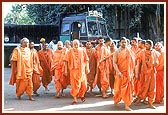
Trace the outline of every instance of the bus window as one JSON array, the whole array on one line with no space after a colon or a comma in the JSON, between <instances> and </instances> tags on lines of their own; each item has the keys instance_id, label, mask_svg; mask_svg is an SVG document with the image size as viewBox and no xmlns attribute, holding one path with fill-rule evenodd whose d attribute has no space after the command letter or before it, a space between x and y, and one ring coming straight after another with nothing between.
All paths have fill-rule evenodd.
<instances>
[{"instance_id":1,"label":"bus window","mask_svg":"<svg viewBox=\"0 0 168 115\"><path fill-rule=\"evenodd\" d=\"M71 32L72 30L72 39L71 37L72 41L74 39L80 39L80 32L79 34L81 27L81 23L77 22L73 22L71 25L71 30L72 28Z\"/></svg>"},{"instance_id":2,"label":"bus window","mask_svg":"<svg viewBox=\"0 0 168 115\"><path fill-rule=\"evenodd\" d=\"M98 35L98 30L97 23L95 22L88 22L88 34L93 35Z\"/></svg>"},{"instance_id":3,"label":"bus window","mask_svg":"<svg viewBox=\"0 0 168 115\"><path fill-rule=\"evenodd\" d=\"M102 36L107 36L107 34L106 27L104 23L100 23L100 27Z\"/></svg>"},{"instance_id":4,"label":"bus window","mask_svg":"<svg viewBox=\"0 0 168 115\"><path fill-rule=\"evenodd\" d=\"M69 35L70 29L70 24L66 23L63 23L62 28L62 34L65 35Z\"/></svg>"},{"instance_id":5,"label":"bus window","mask_svg":"<svg viewBox=\"0 0 168 115\"><path fill-rule=\"evenodd\" d=\"M85 22L80 23L82 24L81 29L81 33L86 33L86 31Z\"/></svg>"}]
</instances>

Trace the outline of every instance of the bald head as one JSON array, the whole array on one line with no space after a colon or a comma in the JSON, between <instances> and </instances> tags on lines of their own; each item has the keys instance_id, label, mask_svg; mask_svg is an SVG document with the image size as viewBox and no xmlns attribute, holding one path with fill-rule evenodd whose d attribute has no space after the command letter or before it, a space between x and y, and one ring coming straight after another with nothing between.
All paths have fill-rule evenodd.
<instances>
[{"instance_id":1,"label":"bald head","mask_svg":"<svg viewBox=\"0 0 168 115\"><path fill-rule=\"evenodd\" d=\"M78 47L79 49L80 44L79 40L75 39L74 41L73 39L73 48L77 49Z\"/></svg>"},{"instance_id":2,"label":"bald head","mask_svg":"<svg viewBox=\"0 0 168 115\"><path fill-rule=\"evenodd\" d=\"M61 41L59 41L58 40L57 45L58 50L61 50L63 47L63 42Z\"/></svg>"},{"instance_id":3,"label":"bald head","mask_svg":"<svg viewBox=\"0 0 168 115\"><path fill-rule=\"evenodd\" d=\"M28 38L24 38L26 37L22 38L20 42L21 42L21 44L24 42L28 42L29 44L29 42Z\"/></svg>"},{"instance_id":4,"label":"bald head","mask_svg":"<svg viewBox=\"0 0 168 115\"><path fill-rule=\"evenodd\" d=\"M161 51L161 50L163 46L161 42L157 42L154 47L156 49L154 50L160 51Z\"/></svg>"},{"instance_id":5,"label":"bald head","mask_svg":"<svg viewBox=\"0 0 168 115\"><path fill-rule=\"evenodd\" d=\"M71 46L71 42L68 40L66 40L65 43L64 43L66 48L70 48Z\"/></svg>"}]
</instances>

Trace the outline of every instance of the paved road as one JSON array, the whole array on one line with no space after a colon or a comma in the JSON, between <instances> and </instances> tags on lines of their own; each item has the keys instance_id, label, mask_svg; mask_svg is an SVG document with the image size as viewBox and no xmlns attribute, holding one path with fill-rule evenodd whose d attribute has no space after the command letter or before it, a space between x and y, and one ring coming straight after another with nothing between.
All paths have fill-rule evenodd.
<instances>
[{"instance_id":1,"label":"paved road","mask_svg":"<svg viewBox=\"0 0 168 115\"><path fill-rule=\"evenodd\" d=\"M3 85L2 96L2 112L5 113L19 113L17 112L26 113L72 113L76 112L89 113L116 113L124 113L128 112L133 113L165 113L166 111L166 105L164 104L158 104L154 105L158 108L152 109L148 108L148 106L142 103L138 106L135 106L133 103L130 107L134 110L132 111L125 111L123 102L119 102L119 107L114 107L113 104L113 100L111 96L107 99L103 99L99 96L93 97L86 94L86 102L82 103L79 99L78 101L80 102L76 105L71 105L72 99L72 98L69 93L70 89L70 85L65 91L66 96L64 97L59 98L59 99L54 97L55 93L55 89L53 80L49 87L50 90L48 94L44 94L44 87L43 89L42 85L38 91L40 95L39 97L34 96L35 100L36 101L29 101L27 95L25 94L23 95L21 100L17 100L15 94L15 86L12 86L8 85L9 80L10 76L11 70L10 68L3 68L5 69L1 71L4 71L4 75L2 80L4 81L2 85ZM93 91L96 94L98 94L98 91L96 87Z\"/></svg>"}]
</instances>

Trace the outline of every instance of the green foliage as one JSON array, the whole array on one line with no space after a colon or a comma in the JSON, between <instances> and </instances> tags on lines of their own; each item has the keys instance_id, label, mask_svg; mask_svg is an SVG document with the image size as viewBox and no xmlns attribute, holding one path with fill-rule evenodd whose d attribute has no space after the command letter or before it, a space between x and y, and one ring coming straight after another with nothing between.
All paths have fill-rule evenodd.
<instances>
[{"instance_id":1,"label":"green foliage","mask_svg":"<svg viewBox=\"0 0 168 115\"><path fill-rule=\"evenodd\" d=\"M135 11L135 13L134 17L131 18L130 27L132 27L138 23L139 22L140 22L142 10L141 7L143 5L134 5L128 4L130 5L124 4L22 4L20 5L16 4L18 5L13 5L12 9L12 13L7 15L7 17L5 17L5 22L10 23L14 23L18 24L23 23L27 23L46 24L51 24L58 23L59 14L61 13L70 12L84 12L88 11L88 7L91 10L100 10L103 12L105 20L106 19L108 19L108 26L110 26L114 25L112 19L113 18L115 14L114 10L115 6L120 7L119 11L120 10L124 10L125 7L131 7L129 8L133 11Z\"/></svg>"},{"instance_id":2,"label":"green foliage","mask_svg":"<svg viewBox=\"0 0 168 115\"><path fill-rule=\"evenodd\" d=\"M60 13L77 12L85 12L89 10L87 9L94 10L99 10L103 12L103 16L107 21L107 25L110 36L114 33L115 29L121 29L120 26L124 26L124 29L125 33L123 34L132 35L128 33L133 30L134 34L137 30L137 28L146 28L150 29L150 26L149 22L154 25L153 27L157 24L151 21L149 21L149 17L153 17L156 18L156 14L157 6L156 4L19 4L15 5L13 5L11 12L12 12L5 17L5 23L16 24L57 24L59 23L59 19ZM161 29L159 30L151 30L158 34L157 32L162 31L159 33L161 33L159 37L164 35L163 34L164 27L163 22L164 18L162 17L164 16L163 9L164 9L162 4L161 8L159 16L160 25L156 26L156 27ZM148 37L152 37L150 36L148 35Z\"/></svg>"},{"instance_id":3,"label":"green foliage","mask_svg":"<svg viewBox=\"0 0 168 115\"><path fill-rule=\"evenodd\" d=\"M28 4L27 7L28 14L36 24L57 24L59 21L59 15L60 13L71 12L81 12L86 11L88 6L91 6L89 5L82 5L66 4Z\"/></svg>"},{"instance_id":4,"label":"green foliage","mask_svg":"<svg viewBox=\"0 0 168 115\"><path fill-rule=\"evenodd\" d=\"M10 11L13 13L8 13L4 20L6 22L4 23L13 24L34 24L34 23L28 15L27 13L26 6L27 5L21 4L22 5L16 4L12 6L12 10Z\"/></svg>"}]
</instances>

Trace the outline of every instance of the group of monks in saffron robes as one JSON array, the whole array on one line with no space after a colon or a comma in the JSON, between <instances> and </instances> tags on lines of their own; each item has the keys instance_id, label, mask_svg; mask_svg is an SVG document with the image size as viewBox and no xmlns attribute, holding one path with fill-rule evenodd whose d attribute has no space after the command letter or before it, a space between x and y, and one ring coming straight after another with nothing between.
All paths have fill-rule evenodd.
<instances>
[{"instance_id":1,"label":"group of monks in saffron robes","mask_svg":"<svg viewBox=\"0 0 168 115\"><path fill-rule=\"evenodd\" d=\"M38 96L37 90L40 88L41 81L46 93L49 91L48 86L52 81L52 77L54 74L54 79L56 94L56 98L60 98L61 96L65 96L63 91L69 84L71 87L70 94L72 95L73 99L72 103L73 105L78 103L78 97L82 102L86 101L85 95L87 91L91 96L94 96L93 89L97 86L101 94L102 98L110 97L106 94L110 88L114 101L114 106L118 106L118 103L123 100L126 110L131 110L130 105L134 102L136 106L141 102L148 102L150 108L155 108L154 103L162 103L164 96L164 52L162 42L157 42L154 47L152 40L139 40L139 42L135 36L131 41L132 45L128 45L128 40L126 37L122 37L119 43L119 47L117 48L111 38L107 38L99 37L97 46L94 48L92 45L91 41L87 41L85 45L87 47L80 47L80 41L76 39L72 41L72 48L70 41L65 41L65 48L62 41L58 41L56 51L52 52L47 43L45 43L45 39L43 38L41 50L37 51L34 47L34 42L30 41L26 38L21 39L21 45L13 50L11 61L11 68L12 72L9 84L13 86L16 82L16 95L19 100L25 91L29 97L29 100L34 100L32 97L33 94ZM133 100L133 96L135 99Z\"/></svg>"}]
</instances>

